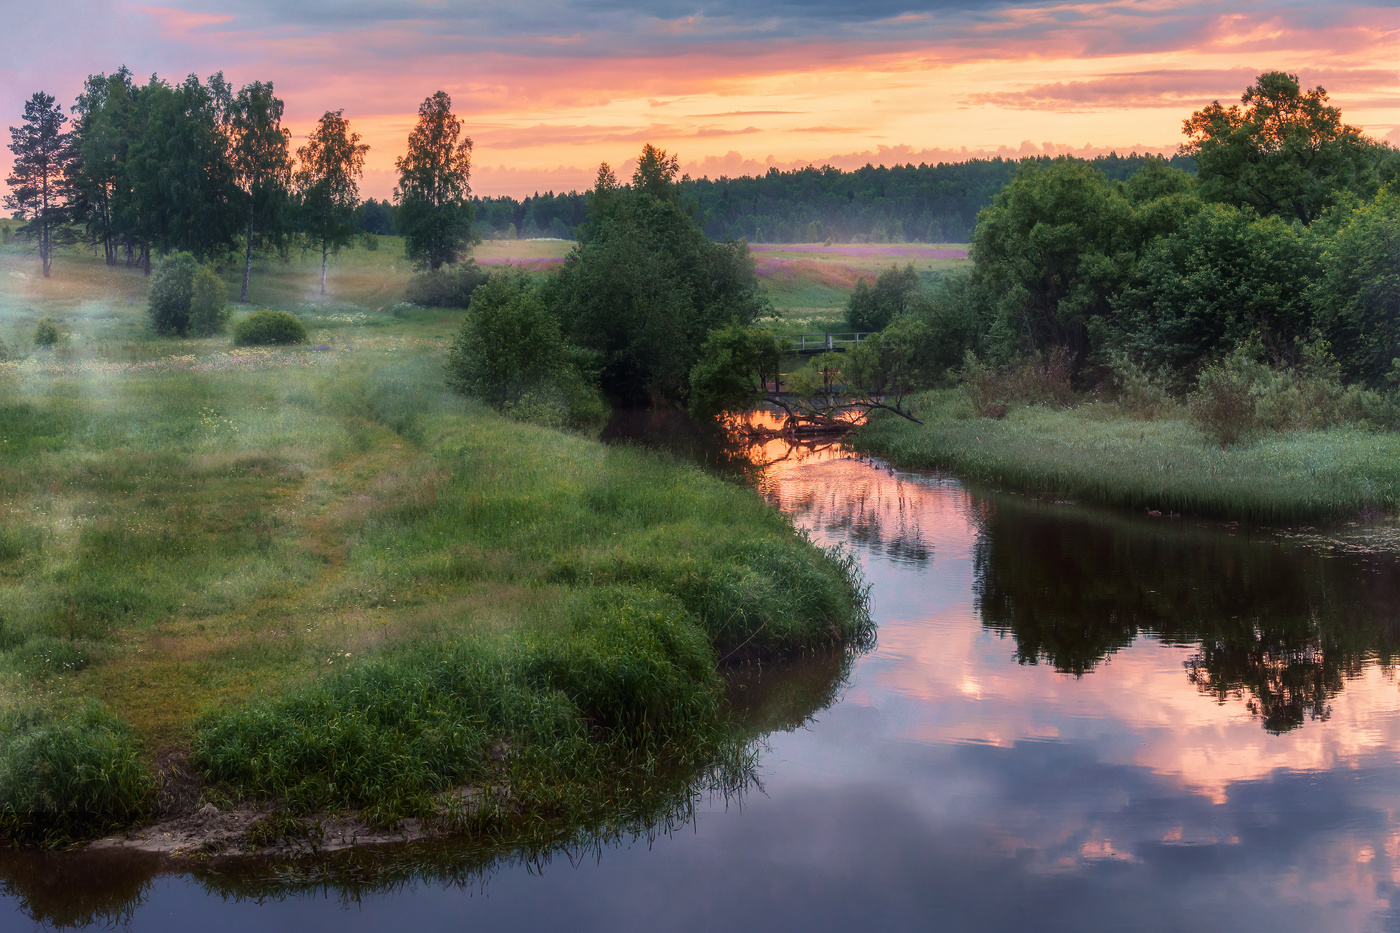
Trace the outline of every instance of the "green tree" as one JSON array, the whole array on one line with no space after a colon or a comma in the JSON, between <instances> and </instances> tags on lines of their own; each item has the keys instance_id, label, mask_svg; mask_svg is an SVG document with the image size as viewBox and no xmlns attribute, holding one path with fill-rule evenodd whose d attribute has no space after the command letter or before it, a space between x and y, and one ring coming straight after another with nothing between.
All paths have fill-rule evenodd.
<instances>
[{"instance_id":1,"label":"green tree","mask_svg":"<svg viewBox=\"0 0 1400 933\"><path fill-rule=\"evenodd\" d=\"M121 246L126 245L129 265L135 260L134 241L122 215L124 205L130 201L130 183L127 162L135 122L138 90L133 82L131 72L124 67L111 75L100 74L89 76L74 106L74 160L70 169L70 208L72 219L81 224L90 241L102 244L106 265L115 265Z\"/></svg>"},{"instance_id":2,"label":"green tree","mask_svg":"<svg viewBox=\"0 0 1400 933\"><path fill-rule=\"evenodd\" d=\"M154 78L138 92L134 129L127 156L127 176L130 188L120 208L121 221L136 239L159 251L184 250L207 260L224 254L238 242L244 215L241 207L245 202L230 159L229 138L224 128L232 94L220 74L215 74L205 86L192 74L178 87ZM149 249L144 260L149 271Z\"/></svg>"},{"instance_id":3,"label":"green tree","mask_svg":"<svg viewBox=\"0 0 1400 933\"><path fill-rule=\"evenodd\" d=\"M309 240L319 249L321 256L320 295L325 296L328 257L350 243L357 232L358 178L362 175L364 162L369 146L362 143L360 135L351 131L342 111L326 111L309 137L306 144L297 150L296 188L300 196L304 230Z\"/></svg>"},{"instance_id":4,"label":"green tree","mask_svg":"<svg viewBox=\"0 0 1400 933\"><path fill-rule=\"evenodd\" d=\"M967 351L976 349L987 328L985 298L973 276L964 271L942 276L929 290L912 297L903 315L895 319L895 323L908 319L922 323L928 329L923 333L912 332L890 337L903 346L908 346L912 364L922 368L931 384L961 364Z\"/></svg>"},{"instance_id":5,"label":"green tree","mask_svg":"<svg viewBox=\"0 0 1400 933\"><path fill-rule=\"evenodd\" d=\"M740 412L752 409L767 395L770 382L775 392L782 356L781 346L771 332L765 329L732 322L709 332L696 362L690 372L688 409L693 416L700 419L712 418L725 412Z\"/></svg>"},{"instance_id":6,"label":"green tree","mask_svg":"<svg viewBox=\"0 0 1400 933\"><path fill-rule=\"evenodd\" d=\"M395 195L398 206L394 224L405 239L406 255L421 267L434 271L461 258L472 244L472 208L469 183L472 140L462 135L462 121L451 113L451 98L439 90L420 105L418 123L409 136L407 153L395 163L400 176Z\"/></svg>"},{"instance_id":7,"label":"green tree","mask_svg":"<svg viewBox=\"0 0 1400 933\"><path fill-rule=\"evenodd\" d=\"M148 319L153 330L162 335L186 335L190 328L190 313L194 282L199 266L197 259L189 252L177 251L170 254L157 264L151 279L148 294Z\"/></svg>"},{"instance_id":8,"label":"green tree","mask_svg":"<svg viewBox=\"0 0 1400 933\"><path fill-rule=\"evenodd\" d=\"M1311 297L1321 329L1348 378L1379 386L1400 372L1400 262L1400 193L1389 190L1352 212L1322 252L1323 275Z\"/></svg>"},{"instance_id":9,"label":"green tree","mask_svg":"<svg viewBox=\"0 0 1400 933\"><path fill-rule=\"evenodd\" d=\"M275 96L272 82L255 82L242 88L226 114L231 142L231 162L236 182L243 195L243 215L246 220L245 265L240 301L247 303L255 239L264 244L282 245L289 228L289 197L291 165L288 149L290 133L280 125L285 103Z\"/></svg>"},{"instance_id":10,"label":"green tree","mask_svg":"<svg viewBox=\"0 0 1400 933\"><path fill-rule=\"evenodd\" d=\"M857 332L880 331L896 317L905 312L910 302L921 290L919 277L910 263L903 270L896 265L879 273L872 288L865 278L859 280L846 308L846 326Z\"/></svg>"},{"instance_id":11,"label":"green tree","mask_svg":"<svg viewBox=\"0 0 1400 933\"><path fill-rule=\"evenodd\" d=\"M1377 190L1376 151L1357 128L1342 123L1340 110L1328 104L1328 96L1321 86L1304 92L1296 75L1276 71L1263 74L1242 94L1242 106L1223 107L1218 101L1194 114L1183 123L1188 140L1180 150L1196 160L1203 197L1252 209L1267 217L1277 215L1309 225L1348 191L1367 198Z\"/></svg>"},{"instance_id":12,"label":"green tree","mask_svg":"<svg viewBox=\"0 0 1400 933\"><path fill-rule=\"evenodd\" d=\"M67 117L51 95L37 91L25 104L22 126L10 127L11 141L9 148L15 157L11 172L6 181L11 193L4 200L5 206L27 221L22 230L35 238L43 277L50 277L55 236L67 220L68 169L73 157L70 134L63 130Z\"/></svg>"},{"instance_id":13,"label":"green tree","mask_svg":"<svg viewBox=\"0 0 1400 933\"><path fill-rule=\"evenodd\" d=\"M903 315L892 320L878 336L865 341L847 353L842 369L848 394L867 401L867 407L886 407L908 417L903 408L904 400L913 393L931 387L937 383L946 368L942 363L940 336L927 321L911 315Z\"/></svg>"},{"instance_id":14,"label":"green tree","mask_svg":"<svg viewBox=\"0 0 1400 933\"><path fill-rule=\"evenodd\" d=\"M600 353L603 389L617 402L683 400L687 394L689 376L709 331L733 321L749 326L769 308L760 292L751 256L743 243L716 243L707 237L674 197L658 197L640 188L627 193L605 186L591 194L589 220L579 233L579 242L554 281L551 293L567 335L574 343Z\"/></svg>"},{"instance_id":15,"label":"green tree","mask_svg":"<svg viewBox=\"0 0 1400 933\"><path fill-rule=\"evenodd\" d=\"M1212 359L1231 353L1244 341L1257 337L1276 363L1289 363L1299 341L1313 324L1307 289L1319 275L1317 237L1277 216L1261 218L1250 209L1210 204L1187 220L1176 233L1155 239L1147 246L1132 281L1115 300L1124 349L1150 369L1169 369L1187 384Z\"/></svg>"},{"instance_id":16,"label":"green tree","mask_svg":"<svg viewBox=\"0 0 1400 933\"><path fill-rule=\"evenodd\" d=\"M579 426L597 420L603 409L598 392L587 372L587 354L566 344L558 319L551 313L541 288L526 271L506 268L495 272L474 292L461 329L448 353L448 386L466 395L476 397L498 408L536 420Z\"/></svg>"},{"instance_id":17,"label":"green tree","mask_svg":"<svg viewBox=\"0 0 1400 933\"><path fill-rule=\"evenodd\" d=\"M1131 273L1141 241L1133 203L1088 163L1058 158L1049 164L1025 162L1015 177L979 215L973 238L972 259L976 280L1009 333L1016 335L1025 350L1040 351L1062 346L1081 364L1090 350L1091 321L1112 316L1111 299Z\"/></svg>"},{"instance_id":18,"label":"green tree","mask_svg":"<svg viewBox=\"0 0 1400 933\"><path fill-rule=\"evenodd\" d=\"M648 195L659 201L674 201L678 199L677 186L679 171L679 158L647 143L643 148L631 181L634 192ZM600 166L599 179L602 182L606 163Z\"/></svg>"}]
</instances>

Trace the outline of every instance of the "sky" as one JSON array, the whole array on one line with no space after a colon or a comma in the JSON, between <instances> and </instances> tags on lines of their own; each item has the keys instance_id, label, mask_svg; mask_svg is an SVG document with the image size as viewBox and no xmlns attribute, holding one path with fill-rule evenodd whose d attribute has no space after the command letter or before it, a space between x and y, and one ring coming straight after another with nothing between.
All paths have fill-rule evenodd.
<instances>
[{"instance_id":1,"label":"sky","mask_svg":"<svg viewBox=\"0 0 1400 933\"><path fill-rule=\"evenodd\" d=\"M323 111L341 110L371 146L361 193L386 198L420 101L438 89L447 90L474 143L473 190L482 196L589 187L600 161L625 171L645 141L676 152L690 175L739 175L810 164L839 166L954 161L978 156L1175 150L1185 117L1210 101L1234 102L1258 72L1284 69L1328 90L1350 124L1400 145L1400 2L1125 0L1019 3L990 0L340 0L46 0L7 20L0 49L0 126L17 123L25 98L41 89L70 104L85 76L126 66L143 78L153 73L175 80L222 70L233 84L273 80L294 136L303 136Z\"/></svg>"}]
</instances>

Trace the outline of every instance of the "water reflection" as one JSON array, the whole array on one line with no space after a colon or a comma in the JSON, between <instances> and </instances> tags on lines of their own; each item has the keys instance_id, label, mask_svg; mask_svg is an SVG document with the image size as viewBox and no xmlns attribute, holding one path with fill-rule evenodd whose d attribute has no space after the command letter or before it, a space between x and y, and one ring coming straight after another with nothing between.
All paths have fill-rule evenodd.
<instances>
[{"instance_id":1,"label":"water reflection","mask_svg":"<svg viewBox=\"0 0 1400 933\"><path fill-rule=\"evenodd\" d=\"M541 826L526 840L454 839L360 848L297 858L228 857L205 860L175 860L124 852L39 852L0 849L0 892L35 923L54 928L117 927L131 924L155 880L163 874L182 874L220 901L261 903L316 895L345 907L426 885L444 889L483 890L495 876L514 871L538 874L557 861L573 865L598 859L607 848L654 843L692 824L698 807L739 805L745 795L761 788L756 771L763 744L770 735L799 729L838 698L849 677L854 655L837 648L803 655L776 663L735 667L726 674L726 696L731 718L747 741L734 755L696 773L677 773L670 788L651 786L636 808L585 826Z\"/></svg>"},{"instance_id":2,"label":"water reflection","mask_svg":"<svg viewBox=\"0 0 1400 933\"><path fill-rule=\"evenodd\" d=\"M1291 544L1277 535L1124 516L1005 497L979 497L972 503L978 527L975 595L984 625L1015 638L1017 658L1024 663L1049 662L1056 670L1081 676L1143 634L1194 649L1185 664L1188 681L1221 702L1240 698L1270 732L1283 732L1329 715L1331 699L1370 662L1390 669L1400 638L1400 565L1393 556L1333 554Z\"/></svg>"}]
</instances>

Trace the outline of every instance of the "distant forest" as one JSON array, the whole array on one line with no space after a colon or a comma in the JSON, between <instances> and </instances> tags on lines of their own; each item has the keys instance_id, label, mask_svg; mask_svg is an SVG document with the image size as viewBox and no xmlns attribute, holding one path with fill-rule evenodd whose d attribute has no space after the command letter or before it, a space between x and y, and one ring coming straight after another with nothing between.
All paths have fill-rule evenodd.
<instances>
[{"instance_id":1,"label":"distant forest","mask_svg":"<svg viewBox=\"0 0 1400 933\"><path fill-rule=\"evenodd\" d=\"M694 205L704 231L715 240L746 238L750 242L901 242L966 242L979 213L1014 176L1025 161L1049 162L1048 156L1022 160L994 159L932 165L867 166L853 171L811 167L787 171L772 169L760 176L684 179L680 186L682 200ZM572 237L587 214L584 192L547 193L518 200L510 197L474 198L474 226L484 237ZM1088 161L1112 181L1126 180L1142 166L1145 158L1135 153L1122 157L1115 153ZM360 225L366 232L393 233L393 207L389 202L370 200L360 208ZM1175 155L1167 162L1194 175L1195 163L1189 156Z\"/></svg>"}]
</instances>

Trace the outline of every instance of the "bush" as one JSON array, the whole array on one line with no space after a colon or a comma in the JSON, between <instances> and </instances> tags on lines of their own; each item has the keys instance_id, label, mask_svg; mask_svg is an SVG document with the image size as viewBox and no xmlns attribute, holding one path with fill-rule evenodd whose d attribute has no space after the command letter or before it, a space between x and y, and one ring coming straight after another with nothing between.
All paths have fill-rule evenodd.
<instances>
[{"instance_id":1,"label":"bush","mask_svg":"<svg viewBox=\"0 0 1400 933\"><path fill-rule=\"evenodd\" d=\"M1223 447L1227 447L1258 428L1258 401L1253 380L1247 366L1235 360L1229 360L1209 366L1199 376L1197 389L1189 399L1189 413L1199 428ZM1273 416L1277 417L1278 400L1272 400L1266 408L1273 408Z\"/></svg>"},{"instance_id":2,"label":"bush","mask_svg":"<svg viewBox=\"0 0 1400 933\"><path fill-rule=\"evenodd\" d=\"M259 345L281 345L303 343L307 338L306 328L298 318L286 312L264 309L251 314L237 323L234 328L234 341L239 346Z\"/></svg>"},{"instance_id":3,"label":"bush","mask_svg":"<svg viewBox=\"0 0 1400 933\"><path fill-rule=\"evenodd\" d=\"M189 253L177 250L158 263L151 277L148 298L148 317L152 329L163 335L177 334L183 336L190 330L190 312L194 278L199 268L198 261Z\"/></svg>"},{"instance_id":4,"label":"bush","mask_svg":"<svg viewBox=\"0 0 1400 933\"><path fill-rule=\"evenodd\" d=\"M97 701L91 700L62 714L33 708L0 711L0 831L16 839L55 844L128 824L146 815L157 783L140 760L139 747L129 728Z\"/></svg>"},{"instance_id":5,"label":"bush","mask_svg":"<svg viewBox=\"0 0 1400 933\"><path fill-rule=\"evenodd\" d=\"M55 322L50 317L46 316L40 318L36 325L33 339L36 346L41 347L52 347L60 341L61 335Z\"/></svg>"},{"instance_id":6,"label":"bush","mask_svg":"<svg viewBox=\"0 0 1400 933\"><path fill-rule=\"evenodd\" d=\"M505 268L493 274L475 293L458 336L450 349L447 367L449 385L460 393L480 398L516 419L553 426L585 427L601 420L607 411L588 373L589 354L565 344L559 323L546 306L543 295L526 272Z\"/></svg>"},{"instance_id":7,"label":"bush","mask_svg":"<svg viewBox=\"0 0 1400 933\"><path fill-rule=\"evenodd\" d=\"M476 289L487 281L489 275L471 259L433 271L420 272L411 279L405 289L405 298L417 305L428 307L445 307L468 308Z\"/></svg>"},{"instance_id":8,"label":"bush","mask_svg":"<svg viewBox=\"0 0 1400 933\"><path fill-rule=\"evenodd\" d=\"M221 333L225 328L229 316L224 281L210 268L206 266L200 268L193 278L189 311L189 328L195 335L205 337Z\"/></svg>"},{"instance_id":9,"label":"bush","mask_svg":"<svg viewBox=\"0 0 1400 933\"><path fill-rule=\"evenodd\" d=\"M1160 371L1152 373L1124 354L1115 354L1110 358L1109 367L1118 405L1129 414L1142 419L1149 420L1162 416L1174 408L1175 402L1168 390L1166 373Z\"/></svg>"},{"instance_id":10,"label":"bush","mask_svg":"<svg viewBox=\"0 0 1400 933\"><path fill-rule=\"evenodd\" d=\"M1063 348L1056 348L1047 355L1037 355L1003 368L990 367L983 363L969 350L965 356L962 377L963 385L978 417L1000 418L1005 415L1011 402L1065 406L1073 402L1074 396L1071 380L1073 361L1071 354Z\"/></svg>"},{"instance_id":11,"label":"bush","mask_svg":"<svg viewBox=\"0 0 1400 933\"><path fill-rule=\"evenodd\" d=\"M782 349L775 337L765 329L744 326L735 322L713 330L707 335L700 358L692 368L689 379L690 384L689 411L696 419L712 418L724 412L741 412L753 407L765 396L764 384L776 380L780 371Z\"/></svg>"}]
</instances>

